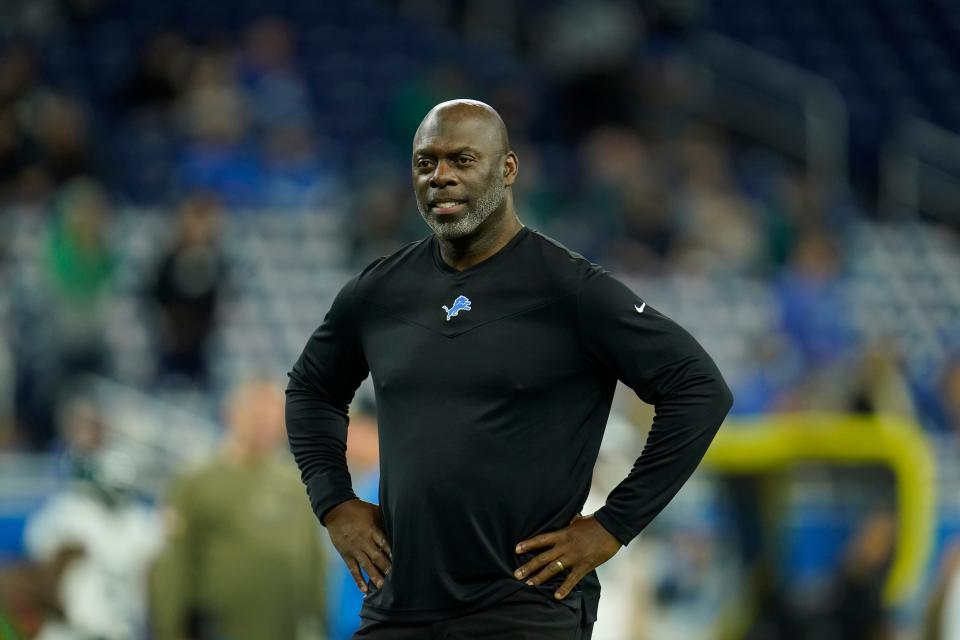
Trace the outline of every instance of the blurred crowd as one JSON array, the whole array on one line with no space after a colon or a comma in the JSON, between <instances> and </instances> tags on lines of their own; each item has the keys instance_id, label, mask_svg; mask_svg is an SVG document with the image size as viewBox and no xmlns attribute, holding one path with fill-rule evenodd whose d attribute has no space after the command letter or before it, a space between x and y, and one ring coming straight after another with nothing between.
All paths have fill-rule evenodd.
<instances>
[{"instance_id":1,"label":"blurred crowd","mask_svg":"<svg viewBox=\"0 0 960 640\"><path fill-rule=\"evenodd\" d=\"M1 363L14 372L15 389L0 396L44 433L32 437L33 424L24 426L28 444L46 446L52 435L49 418L22 408L50 405L51 386L31 382L67 379L77 371L107 371L97 319L113 279L117 243L110 226L117 213L133 205L178 211L151 282L142 283L143 294L155 302L161 374L179 375L203 385L207 371L203 356L229 266L219 245L222 228L233 212L310 210L343 217L350 230L350 267L355 268L424 233L413 211L407 164L410 133L430 106L450 96L471 95L487 99L503 113L523 166L516 197L525 222L626 276L753 277L769 283L776 291L781 319L755 352L755 376L742 382L735 411L750 413L778 409L823 408L917 412L930 428L945 432L956 428L958 362L953 355L915 379L896 379L904 370L897 340L864 339L844 298L852 227L873 216L870 199L777 153L714 126L691 112L690 78L682 73L683 38L670 12L640 3L562 3L546 15L541 29L520 38L528 83L507 75L489 81L467 67L427 59L376 96L382 105L360 135L345 136L323 103L325 88L308 84L300 29L278 16L255 18L235 31L194 34L162 26L130 52L111 82L78 95L44 77L44 64L54 43L117 22L117 2L76 0L61 10L11 6L12 29L0 54L0 197L4 211L42 219L47 239L34 314L47 318L11 319L12 328L28 324L26 336L8 335ZM125 149L139 156L113 155L125 137L161 141ZM42 354L31 353L20 337L46 337ZM839 366L850 385L831 385ZM96 54L80 49L94 68Z\"/></svg>"},{"instance_id":2,"label":"blurred crowd","mask_svg":"<svg viewBox=\"0 0 960 640\"><path fill-rule=\"evenodd\" d=\"M30 517L24 535L27 559L5 565L0 573L0 638L117 638L198 639L275 637L317 640L328 637L326 626L347 630L334 637L349 637L361 602L341 588L348 573L330 560L311 510L303 508L303 489L297 472L284 455L283 400L280 388L272 381L250 381L235 388L224 404L225 431L220 445L207 462L181 471L159 510L142 502L128 469L104 447L108 430L95 400L77 395L63 417L65 487ZM356 430L351 437L350 466L360 483L376 461L376 428L371 415L355 411Z\"/></svg>"},{"instance_id":3,"label":"blurred crowd","mask_svg":"<svg viewBox=\"0 0 960 640\"><path fill-rule=\"evenodd\" d=\"M65 628L40 637L130 638L145 633L148 604L153 606L156 637L348 637L349 620L336 632L336 612L356 610L342 574L323 568L325 554L291 463L271 457L282 437L274 387L222 388L211 377L211 345L236 273L223 233L238 215L282 216L294 210L339 218L348 231L347 270L427 234L415 213L409 174L409 141L423 113L440 100L468 96L486 100L502 113L521 163L515 201L523 221L628 278L750 278L770 287L777 314L751 352L748 372L733 381L736 415L822 410L904 416L955 445L960 432L960 351L944 353L934 366L908 366L910 355L894 335L865 339L846 296L853 228L876 217L871 198L698 116L690 106L691 78L683 73L686 29L680 10L664 2L565 2L542 8L541 20L508 33L480 30L461 60L457 50L392 52L407 61L404 73L385 72L383 85L355 87L349 76L374 73L378 64L339 50L341 33L276 15L255 16L231 29L201 29L174 16L131 44L110 41L130 10L119 0L7 2L0 11L0 322L0 451L56 452L67 460L69 489L32 519L25 535L30 561L14 564L0 576L0 639L8 623L30 638L53 617ZM160 210L169 220L164 237L154 237L156 261L135 288L151 313L149 324L156 363L147 391L188 387L210 401L227 395L225 444L209 466L176 481L162 500L162 518L88 464L104 430L82 390L86 375L116 376L107 323L124 243L114 223L130 209ZM893 548L889 502L857 525L831 587L841 594L806 618L763 563L743 562L761 614L742 632L750 638L888 638L895 629L879 593ZM365 3L386 15L379 37L446 38L457 43L468 29L452 15L426 20L417 10L437 3ZM359 495L376 498L375 426L351 428ZM960 616L956 562L944 560L929 596L936 620ZM13 227L25 223L37 229L41 248L29 278L12 278ZM243 620L252 593L235 592L254 575L277 597L276 619ZM654 601L684 605L691 594L675 572L656 587ZM751 507L735 508L743 540L762 516ZM754 505L758 487L730 484L730 495ZM64 523L90 521L95 531L63 531ZM192 585L197 602L182 602L183 583ZM253 632L281 624L295 625L283 633ZM148 582L152 593L130 592L130 585ZM316 84L325 75L347 80L328 86ZM960 347L959 317L951 341Z\"/></svg>"}]
</instances>

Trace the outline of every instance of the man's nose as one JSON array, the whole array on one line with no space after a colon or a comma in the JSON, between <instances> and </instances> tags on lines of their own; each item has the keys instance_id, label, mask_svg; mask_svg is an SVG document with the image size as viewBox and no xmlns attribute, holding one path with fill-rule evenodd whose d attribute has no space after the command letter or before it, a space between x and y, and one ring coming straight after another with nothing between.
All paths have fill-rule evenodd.
<instances>
[{"instance_id":1,"label":"man's nose","mask_svg":"<svg viewBox=\"0 0 960 640\"><path fill-rule=\"evenodd\" d=\"M457 177L448 164L444 161L439 161L430 179L430 187L439 189L448 186L457 184Z\"/></svg>"}]
</instances>

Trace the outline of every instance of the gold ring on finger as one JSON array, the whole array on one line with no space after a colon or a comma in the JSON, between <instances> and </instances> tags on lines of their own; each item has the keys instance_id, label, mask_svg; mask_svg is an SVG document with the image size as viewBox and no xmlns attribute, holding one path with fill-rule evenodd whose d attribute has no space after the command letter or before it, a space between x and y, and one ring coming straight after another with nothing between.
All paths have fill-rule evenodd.
<instances>
[{"instance_id":1,"label":"gold ring on finger","mask_svg":"<svg viewBox=\"0 0 960 640\"><path fill-rule=\"evenodd\" d=\"M556 562L558 565L560 571L564 571L564 567L562 561L558 559Z\"/></svg>"}]
</instances>

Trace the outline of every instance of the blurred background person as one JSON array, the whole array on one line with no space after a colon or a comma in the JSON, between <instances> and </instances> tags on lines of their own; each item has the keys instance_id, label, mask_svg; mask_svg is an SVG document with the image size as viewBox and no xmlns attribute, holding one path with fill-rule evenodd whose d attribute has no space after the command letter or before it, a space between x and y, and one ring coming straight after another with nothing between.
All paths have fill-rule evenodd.
<instances>
[{"instance_id":1,"label":"blurred background person","mask_svg":"<svg viewBox=\"0 0 960 640\"><path fill-rule=\"evenodd\" d=\"M180 478L170 490L165 510L166 544L151 573L151 615L154 637L160 640L232 638L238 640L274 637L305 640L325 637L325 558L318 529L309 510L301 510L302 490L297 473L280 446L284 439L282 393L272 381L248 382L232 390L225 408L227 430L220 452L210 462Z\"/></svg>"},{"instance_id":2,"label":"blurred background person","mask_svg":"<svg viewBox=\"0 0 960 640\"><path fill-rule=\"evenodd\" d=\"M844 556L843 565L835 582L827 610L827 623L829 631L825 629L821 633L831 633L844 638L870 640L884 640L894 637L889 613L882 597L885 576L893 554L897 525L889 513L878 513L866 518L855 534Z\"/></svg>"},{"instance_id":3,"label":"blurred background person","mask_svg":"<svg viewBox=\"0 0 960 640\"><path fill-rule=\"evenodd\" d=\"M72 380L83 375L104 372L108 365L106 326L107 298L114 273L115 255L110 239L110 206L107 194L94 178L85 177L72 180L57 193L47 231L44 271L46 286L39 332L32 337L48 341L49 349L30 365L38 379L33 390L32 406L37 412L37 430L32 434L36 446L49 444L53 434L47 430L46 424L53 422L49 411L61 400L60 395L70 387Z\"/></svg>"},{"instance_id":4,"label":"blurred background person","mask_svg":"<svg viewBox=\"0 0 960 640\"><path fill-rule=\"evenodd\" d=\"M226 264L220 244L221 208L217 197L209 193L196 193L185 198L180 207L176 233L171 244L160 257L151 292L153 300L159 307L160 331L160 377L174 382L179 378L196 385L205 386L208 380L208 355L209 343L227 279Z\"/></svg>"},{"instance_id":5,"label":"blurred background person","mask_svg":"<svg viewBox=\"0 0 960 640\"><path fill-rule=\"evenodd\" d=\"M132 491L133 472L123 459L112 455L104 446L106 427L96 402L91 395L77 392L61 408L59 424L65 445L62 464L69 481L64 489L50 498L28 521L24 535L26 549L31 559L41 567L55 568L56 583L49 586L59 602L58 608L45 610L40 636L79 640L91 637L120 640L146 634L146 581L147 569L160 544L159 522L153 509L142 503Z\"/></svg>"},{"instance_id":6,"label":"blurred background person","mask_svg":"<svg viewBox=\"0 0 960 640\"><path fill-rule=\"evenodd\" d=\"M195 56L189 76L189 83L178 105L180 124L187 141L180 152L177 167L180 182L189 190L207 190L215 193L231 207L260 206L261 177L250 132L251 115L248 103L240 85L235 52L229 48L212 43Z\"/></svg>"}]
</instances>

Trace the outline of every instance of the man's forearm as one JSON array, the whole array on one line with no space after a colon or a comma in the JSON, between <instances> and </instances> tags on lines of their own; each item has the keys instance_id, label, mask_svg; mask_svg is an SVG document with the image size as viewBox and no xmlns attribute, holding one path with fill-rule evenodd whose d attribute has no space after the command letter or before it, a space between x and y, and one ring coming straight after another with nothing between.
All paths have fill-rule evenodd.
<instances>
[{"instance_id":1,"label":"man's forearm","mask_svg":"<svg viewBox=\"0 0 960 640\"><path fill-rule=\"evenodd\" d=\"M301 472L302 479L307 489L313 511L321 521L327 511L338 504L355 497L346 460L347 408L335 405L316 390L291 375L286 394L286 422L290 449Z\"/></svg>"},{"instance_id":2,"label":"man's forearm","mask_svg":"<svg viewBox=\"0 0 960 640\"><path fill-rule=\"evenodd\" d=\"M609 495L605 505L596 514L597 520L624 545L628 544L673 498L697 467L731 406L733 397L724 381L720 377L694 375L672 393L655 405L656 415L644 450L627 477Z\"/></svg>"}]
</instances>

